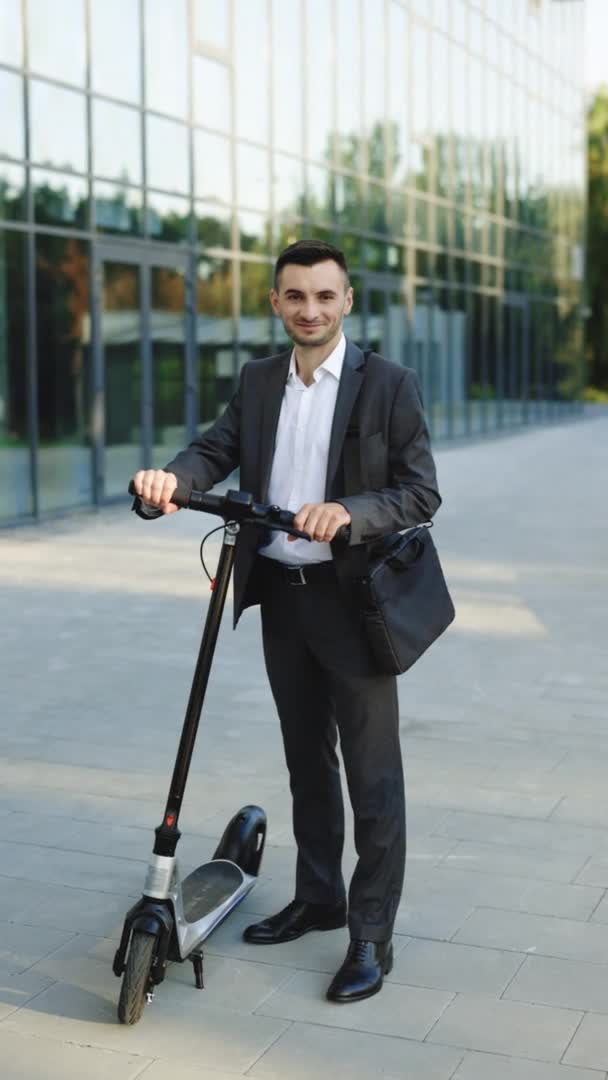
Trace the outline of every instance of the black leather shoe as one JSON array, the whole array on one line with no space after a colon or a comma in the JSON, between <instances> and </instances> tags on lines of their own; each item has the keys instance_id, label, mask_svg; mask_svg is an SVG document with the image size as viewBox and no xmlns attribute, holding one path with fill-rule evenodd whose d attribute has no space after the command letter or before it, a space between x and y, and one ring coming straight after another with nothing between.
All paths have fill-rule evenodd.
<instances>
[{"instance_id":1,"label":"black leather shoe","mask_svg":"<svg viewBox=\"0 0 608 1080\"><path fill-rule=\"evenodd\" d=\"M361 940L352 940L345 960L329 987L326 995L328 1000L339 1003L346 1003L365 999L379 992L383 983L383 977L391 971L393 964L393 949L391 940L380 943Z\"/></svg>"},{"instance_id":2,"label":"black leather shoe","mask_svg":"<svg viewBox=\"0 0 608 1080\"><path fill-rule=\"evenodd\" d=\"M313 904L294 900L278 913L258 923L250 925L244 930L243 937L248 943L259 944L276 944L297 939L304 934L313 930L326 931L346 926L346 904L331 905Z\"/></svg>"}]
</instances>

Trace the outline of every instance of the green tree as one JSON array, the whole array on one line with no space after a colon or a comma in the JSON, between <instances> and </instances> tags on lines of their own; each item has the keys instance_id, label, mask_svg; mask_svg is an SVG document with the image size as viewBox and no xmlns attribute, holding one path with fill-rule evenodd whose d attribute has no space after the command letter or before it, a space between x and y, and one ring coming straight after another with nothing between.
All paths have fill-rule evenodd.
<instances>
[{"instance_id":1,"label":"green tree","mask_svg":"<svg viewBox=\"0 0 608 1080\"><path fill-rule=\"evenodd\" d=\"M587 229L587 284L590 315L587 324L586 356L588 384L598 389L608 390L608 86L602 86L588 109L588 206Z\"/></svg>"}]
</instances>

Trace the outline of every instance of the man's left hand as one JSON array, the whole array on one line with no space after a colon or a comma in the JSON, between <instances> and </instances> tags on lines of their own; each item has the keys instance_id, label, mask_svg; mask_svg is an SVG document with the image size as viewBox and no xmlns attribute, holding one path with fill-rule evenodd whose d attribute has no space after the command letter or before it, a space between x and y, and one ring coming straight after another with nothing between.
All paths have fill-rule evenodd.
<instances>
[{"instance_id":1,"label":"man's left hand","mask_svg":"<svg viewBox=\"0 0 608 1080\"><path fill-rule=\"evenodd\" d=\"M340 527L351 523L351 514L339 503L330 502L315 504L304 504L296 514L293 523L295 528L308 534L312 540L320 542L331 542ZM298 537L288 536L290 542Z\"/></svg>"}]
</instances>

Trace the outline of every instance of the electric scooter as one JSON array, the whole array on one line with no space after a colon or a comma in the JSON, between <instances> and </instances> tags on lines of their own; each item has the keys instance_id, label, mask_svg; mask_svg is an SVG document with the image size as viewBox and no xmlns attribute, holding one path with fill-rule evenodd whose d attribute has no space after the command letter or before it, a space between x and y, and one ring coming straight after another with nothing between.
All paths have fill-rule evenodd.
<instances>
[{"instance_id":1,"label":"electric scooter","mask_svg":"<svg viewBox=\"0 0 608 1080\"><path fill-rule=\"evenodd\" d=\"M175 852L180 835L178 821L233 564L237 537L242 524L252 524L311 540L308 535L293 528L294 515L275 506L254 503L251 495L233 490L222 496L193 491L187 500L180 498L179 488L173 497L175 504L219 516L224 520L224 534L216 576L209 605L166 806L162 822L155 830L156 838L141 899L128 911L113 965L114 974L122 979L117 1018L124 1024L135 1024L141 1017L146 1003L152 1001L156 987L164 980L168 962L192 961L196 987L203 989L203 942L245 897L256 883L264 848L267 824L265 812L256 805L245 806L230 820L212 857L181 881ZM146 511L137 495L132 508L143 517L159 517L162 511ZM129 493L136 495L131 481Z\"/></svg>"}]
</instances>

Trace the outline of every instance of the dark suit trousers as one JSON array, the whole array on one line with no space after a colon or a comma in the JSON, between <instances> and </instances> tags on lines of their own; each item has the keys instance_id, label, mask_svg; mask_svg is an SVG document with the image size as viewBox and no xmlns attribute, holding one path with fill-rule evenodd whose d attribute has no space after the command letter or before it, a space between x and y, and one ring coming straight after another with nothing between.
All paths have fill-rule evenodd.
<instances>
[{"instance_id":1,"label":"dark suit trousers","mask_svg":"<svg viewBox=\"0 0 608 1080\"><path fill-rule=\"evenodd\" d=\"M332 580L322 584L293 585L287 583L258 556L256 569L262 580L261 612L266 666L281 725L293 803L293 828L297 846L296 899L313 903L335 903L346 897L341 865L344 836L344 814L336 744L338 732L355 825L355 845L359 857L349 889L349 926L351 937L380 942L390 937L403 885L405 862L405 796L400 744L396 678L377 674L355 613Z\"/></svg>"}]
</instances>

